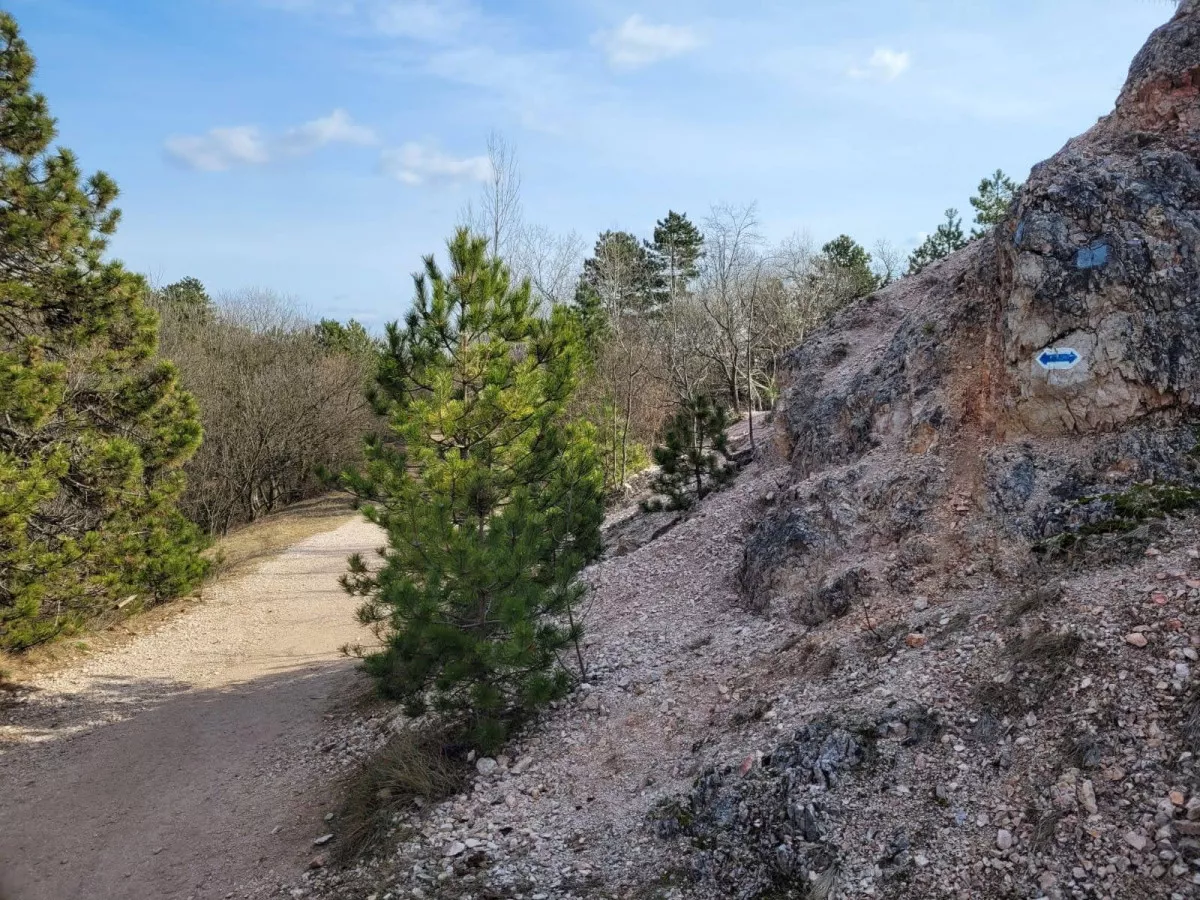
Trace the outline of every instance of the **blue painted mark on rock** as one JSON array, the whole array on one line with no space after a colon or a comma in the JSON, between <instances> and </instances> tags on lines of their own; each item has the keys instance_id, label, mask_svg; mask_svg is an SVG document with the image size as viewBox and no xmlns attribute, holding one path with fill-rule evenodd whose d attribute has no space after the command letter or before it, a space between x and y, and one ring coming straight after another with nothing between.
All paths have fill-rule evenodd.
<instances>
[{"instance_id":1,"label":"blue painted mark on rock","mask_svg":"<svg viewBox=\"0 0 1200 900\"><path fill-rule=\"evenodd\" d=\"M1013 242L1014 246L1019 246L1024 234L1025 228L1025 223L1022 219L1018 224L1014 235Z\"/></svg>"},{"instance_id":2,"label":"blue painted mark on rock","mask_svg":"<svg viewBox=\"0 0 1200 900\"><path fill-rule=\"evenodd\" d=\"M1109 245L1105 242L1099 242L1077 251L1076 260L1076 268L1085 269L1101 267L1107 263L1109 256Z\"/></svg>"},{"instance_id":3,"label":"blue painted mark on rock","mask_svg":"<svg viewBox=\"0 0 1200 900\"><path fill-rule=\"evenodd\" d=\"M1069 369L1074 367L1082 358L1078 352L1071 348L1048 348L1043 350L1037 355L1036 360L1043 369Z\"/></svg>"}]
</instances>

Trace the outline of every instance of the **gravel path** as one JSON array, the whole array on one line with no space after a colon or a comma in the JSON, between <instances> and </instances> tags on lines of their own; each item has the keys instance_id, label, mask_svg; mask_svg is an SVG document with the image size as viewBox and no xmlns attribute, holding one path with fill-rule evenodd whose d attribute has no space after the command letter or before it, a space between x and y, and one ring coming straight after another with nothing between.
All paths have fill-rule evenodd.
<instances>
[{"instance_id":1,"label":"gravel path","mask_svg":"<svg viewBox=\"0 0 1200 900\"><path fill-rule=\"evenodd\" d=\"M311 860L330 798L325 775L336 763L320 753L326 722L346 709L357 679L352 663L337 652L341 644L362 638L352 614L357 603L336 584L348 555L382 543L375 527L357 519L302 541L250 573L209 587L204 602L155 631L41 680L0 715L0 892L3 900L219 898L261 896L294 876Z\"/></svg>"}]
</instances>

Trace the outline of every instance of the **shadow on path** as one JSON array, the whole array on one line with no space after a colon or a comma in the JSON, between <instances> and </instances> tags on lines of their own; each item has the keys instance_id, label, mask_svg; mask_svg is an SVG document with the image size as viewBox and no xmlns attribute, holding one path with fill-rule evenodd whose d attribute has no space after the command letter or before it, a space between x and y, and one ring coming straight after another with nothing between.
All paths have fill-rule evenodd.
<instances>
[{"instance_id":1,"label":"shadow on path","mask_svg":"<svg viewBox=\"0 0 1200 900\"><path fill-rule=\"evenodd\" d=\"M97 695L63 716L75 723L73 734L46 727L36 733L37 741L10 748L0 760L0 894L1 900L147 900L223 898L236 889L239 896L266 896L269 886L291 881L312 856L312 840L318 835L328 784L319 769L332 763L313 746L321 736L323 716L349 706L360 678L350 660L322 660L219 688L189 690L186 685L164 680L106 679ZM243 889L258 876L263 880L261 893L245 894ZM85 730L87 722L120 720Z\"/></svg>"}]
</instances>

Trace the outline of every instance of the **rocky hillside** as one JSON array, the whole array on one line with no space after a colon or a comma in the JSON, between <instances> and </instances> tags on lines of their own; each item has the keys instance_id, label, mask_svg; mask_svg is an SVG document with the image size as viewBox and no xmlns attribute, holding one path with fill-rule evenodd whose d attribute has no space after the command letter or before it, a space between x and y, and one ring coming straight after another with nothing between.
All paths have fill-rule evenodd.
<instances>
[{"instance_id":1,"label":"rocky hillside","mask_svg":"<svg viewBox=\"0 0 1200 900\"><path fill-rule=\"evenodd\" d=\"M1200 897L1200 694L1192 670L1200 656L1200 556L1197 418L1200 386L1200 0L1188 0L1137 56L1114 112L1035 169L1004 225L956 255L853 306L792 353L771 444L734 485L667 530L656 525L586 573L594 588L587 683L500 759L481 761L472 790L445 803L401 812L387 854L347 871L325 871L291 890L295 896L610 898Z\"/></svg>"}]
</instances>

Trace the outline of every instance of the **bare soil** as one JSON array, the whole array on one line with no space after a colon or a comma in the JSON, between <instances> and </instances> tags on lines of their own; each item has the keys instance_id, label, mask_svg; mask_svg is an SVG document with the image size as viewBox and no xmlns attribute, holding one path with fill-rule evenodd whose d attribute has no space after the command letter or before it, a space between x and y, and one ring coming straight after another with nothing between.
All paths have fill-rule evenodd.
<instances>
[{"instance_id":1,"label":"bare soil","mask_svg":"<svg viewBox=\"0 0 1200 900\"><path fill-rule=\"evenodd\" d=\"M322 752L325 731L364 689L352 663L338 649L362 636L353 615L356 603L336 583L349 554L370 551L383 541L374 526L340 512L293 517L244 533L228 555L233 565L184 613L159 621L155 627L29 679L0 709L0 896L7 900L214 898L262 896L275 891L312 860L324 813L337 803L329 787L341 754ZM277 544L307 534L281 552Z\"/></svg>"}]
</instances>

